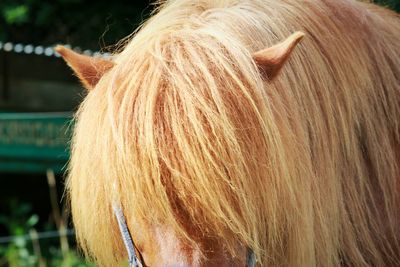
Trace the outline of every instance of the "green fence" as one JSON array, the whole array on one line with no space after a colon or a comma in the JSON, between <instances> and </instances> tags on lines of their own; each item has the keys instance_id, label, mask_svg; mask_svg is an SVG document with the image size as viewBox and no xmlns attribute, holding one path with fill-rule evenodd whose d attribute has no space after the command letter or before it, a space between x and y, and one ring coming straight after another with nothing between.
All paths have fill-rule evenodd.
<instances>
[{"instance_id":1,"label":"green fence","mask_svg":"<svg viewBox=\"0 0 400 267\"><path fill-rule=\"evenodd\" d=\"M64 172L69 156L69 142L71 134L71 125L72 113L0 113L0 172L37 173L44 173L47 169L51 169L58 173Z\"/></svg>"}]
</instances>

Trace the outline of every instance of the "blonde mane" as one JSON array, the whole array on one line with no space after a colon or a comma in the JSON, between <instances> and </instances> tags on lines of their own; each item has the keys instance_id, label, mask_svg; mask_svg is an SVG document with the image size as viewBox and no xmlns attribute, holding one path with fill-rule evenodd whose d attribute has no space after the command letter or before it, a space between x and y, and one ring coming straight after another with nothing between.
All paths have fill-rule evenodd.
<instances>
[{"instance_id":1,"label":"blonde mane","mask_svg":"<svg viewBox=\"0 0 400 267\"><path fill-rule=\"evenodd\" d=\"M200 246L203 252L208 249L200 243L202 235L212 237L233 257L237 256L238 246L249 247L254 251L259 264L263 266L396 266L400 265L399 234L400 62L400 20L396 14L372 5L346 0L275 1L271 0L236 1L230 0L178 0L164 2L120 52L115 55L115 66L103 76L94 90L89 92L77 114L67 184L78 241L87 255L103 266L116 266L125 260L126 255L112 210L112 202L119 201L122 205L131 230L154 224L167 225L190 246ZM277 77L268 81L250 56L255 52L283 40L295 31L303 31L305 36ZM145 238L151 238L150 232L134 230Z\"/></svg>"}]
</instances>

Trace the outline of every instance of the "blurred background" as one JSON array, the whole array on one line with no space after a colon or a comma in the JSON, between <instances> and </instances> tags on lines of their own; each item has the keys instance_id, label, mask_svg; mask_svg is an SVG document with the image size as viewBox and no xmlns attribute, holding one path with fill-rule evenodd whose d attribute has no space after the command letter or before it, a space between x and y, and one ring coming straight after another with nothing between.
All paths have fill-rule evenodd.
<instances>
[{"instance_id":1,"label":"blurred background","mask_svg":"<svg viewBox=\"0 0 400 267\"><path fill-rule=\"evenodd\" d=\"M24 267L29 266L94 266L82 259L76 248L73 230L63 196L63 190L66 166L69 156L69 141L71 134L71 119L85 92L66 65L53 50L55 44L65 44L77 51L90 55L111 52L117 42L131 33L149 14L153 7L149 1L129 0L109 1L101 0L0 0L0 266ZM400 12L400 0L376 0L375 2Z\"/></svg>"},{"instance_id":2,"label":"blurred background","mask_svg":"<svg viewBox=\"0 0 400 267\"><path fill-rule=\"evenodd\" d=\"M81 258L76 250L73 232L63 196L63 185L69 153L69 139L71 135L71 119L85 92L63 60L54 53L53 47L57 44L66 44L75 50L90 55L112 51L113 45L133 31L148 15L153 6L148 1L126 0L113 1L88 0L0 0L0 266L24 267L29 266L92 266Z\"/></svg>"}]
</instances>

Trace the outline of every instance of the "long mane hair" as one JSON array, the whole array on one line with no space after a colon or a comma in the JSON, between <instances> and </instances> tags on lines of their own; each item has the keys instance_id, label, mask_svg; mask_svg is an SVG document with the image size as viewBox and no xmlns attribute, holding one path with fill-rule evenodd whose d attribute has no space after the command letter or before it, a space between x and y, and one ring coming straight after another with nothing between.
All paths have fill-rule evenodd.
<instances>
[{"instance_id":1,"label":"long mane hair","mask_svg":"<svg viewBox=\"0 0 400 267\"><path fill-rule=\"evenodd\" d=\"M67 184L78 241L86 254L103 266L115 266L124 260L125 252L112 209L112 202L119 201L123 207L130 228L146 237L146 225L155 224L169 225L178 236L191 246L199 245L200 236L212 236L234 258L239 245L253 249L260 266L396 266L400 264L399 242L400 82L400 21L397 14L373 5L347 0L274 1L270 0L237 1L231 0L171 0L159 5L154 14L115 56L115 66L102 77L94 90L90 91L77 112ZM277 77L271 80L265 77L252 58L252 53L276 43L299 29L305 36ZM131 221L141 221L140 226L132 225Z\"/></svg>"}]
</instances>

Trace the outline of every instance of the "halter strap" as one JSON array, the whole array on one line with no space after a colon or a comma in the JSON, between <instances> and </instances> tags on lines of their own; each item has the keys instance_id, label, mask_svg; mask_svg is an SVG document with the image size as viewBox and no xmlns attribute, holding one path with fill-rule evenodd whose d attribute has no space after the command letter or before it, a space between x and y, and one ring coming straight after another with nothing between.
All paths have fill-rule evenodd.
<instances>
[{"instance_id":1,"label":"halter strap","mask_svg":"<svg viewBox=\"0 0 400 267\"><path fill-rule=\"evenodd\" d=\"M129 267L142 267L142 265L138 258L136 254L135 247L128 228L126 222L125 217L120 206L114 204L113 207L114 213L118 222L119 228L125 247L128 254L128 259Z\"/></svg>"},{"instance_id":2,"label":"halter strap","mask_svg":"<svg viewBox=\"0 0 400 267\"><path fill-rule=\"evenodd\" d=\"M256 258L254 252L249 248L248 247L247 256L246 267L255 267L256 265Z\"/></svg>"},{"instance_id":3,"label":"halter strap","mask_svg":"<svg viewBox=\"0 0 400 267\"><path fill-rule=\"evenodd\" d=\"M131 235L127 226L125 217L120 206L115 204L113 206L114 213L118 222L119 228L128 256L129 267L143 267L142 263L140 261L137 256L135 249L134 243L131 237ZM248 249L247 254L246 267L255 267L255 265L256 261L254 252L250 249Z\"/></svg>"}]
</instances>

